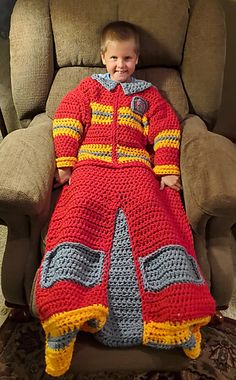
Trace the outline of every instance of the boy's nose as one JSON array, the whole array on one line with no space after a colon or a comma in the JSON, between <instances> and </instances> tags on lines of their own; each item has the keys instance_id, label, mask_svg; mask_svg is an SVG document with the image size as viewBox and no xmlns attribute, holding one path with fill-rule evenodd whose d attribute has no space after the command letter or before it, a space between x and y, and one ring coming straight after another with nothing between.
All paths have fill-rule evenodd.
<instances>
[{"instance_id":1,"label":"boy's nose","mask_svg":"<svg viewBox=\"0 0 236 380\"><path fill-rule=\"evenodd\" d=\"M123 59L119 59L117 63L118 68L119 67L123 67L124 65L124 60Z\"/></svg>"}]
</instances>

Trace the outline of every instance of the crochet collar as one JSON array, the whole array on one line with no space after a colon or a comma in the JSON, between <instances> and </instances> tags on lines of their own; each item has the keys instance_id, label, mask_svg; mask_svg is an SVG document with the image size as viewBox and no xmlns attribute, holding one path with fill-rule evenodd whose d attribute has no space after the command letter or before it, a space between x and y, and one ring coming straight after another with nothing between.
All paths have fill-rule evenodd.
<instances>
[{"instance_id":1,"label":"crochet collar","mask_svg":"<svg viewBox=\"0 0 236 380\"><path fill-rule=\"evenodd\" d=\"M153 85L149 82L143 80L139 80L133 77L131 77L131 82L122 82L120 83L115 81L111 79L109 73L104 73L106 74L94 74L93 73L92 78L97 81L104 87L108 90L110 91L114 89L118 84L120 84L123 90L125 95L129 95L137 93L142 91L152 86Z\"/></svg>"}]
</instances>

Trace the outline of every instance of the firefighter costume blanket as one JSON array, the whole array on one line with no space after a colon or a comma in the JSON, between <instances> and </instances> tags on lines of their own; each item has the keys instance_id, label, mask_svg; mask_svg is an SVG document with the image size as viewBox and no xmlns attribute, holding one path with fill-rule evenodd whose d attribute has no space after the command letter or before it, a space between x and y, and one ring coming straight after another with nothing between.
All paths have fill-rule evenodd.
<instances>
[{"instance_id":1,"label":"firefighter costume blanket","mask_svg":"<svg viewBox=\"0 0 236 380\"><path fill-rule=\"evenodd\" d=\"M112 347L123 347L142 344L157 348L167 349L180 346L189 358L196 358L200 353L201 334L200 327L208 323L215 310L215 304L196 260L191 232L178 191L166 187L160 191L160 176L170 174L179 175L179 156L180 134L179 122L173 110L151 83L133 78L130 83L120 83L112 81L108 74L96 74L83 80L75 89L65 96L55 114L53 130L57 167L73 167L70 184L64 186L50 222L46 243L46 248L36 281L36 305L46 337L46 372L53 376L60 376L68 370L71 362L75 341L79 331L92 332L100 342ZM153 147L153 158L149 153L149 146Z\"/></svg>"}]
</instances>

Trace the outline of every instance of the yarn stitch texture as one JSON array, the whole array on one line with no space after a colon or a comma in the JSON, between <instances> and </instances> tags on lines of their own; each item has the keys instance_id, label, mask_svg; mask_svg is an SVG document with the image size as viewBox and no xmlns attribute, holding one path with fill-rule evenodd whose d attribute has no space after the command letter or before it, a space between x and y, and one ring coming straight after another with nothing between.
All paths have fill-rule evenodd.
<instances>
[{"instance_id":1,"label":"yarn stitch texture","mask_svg":"<svg viewBox=\"0 0 236 380\"><path fill-rule=\"evenodd\" d=\"M69 368L78 331L92 332L97 340L110 347L121 347L144 344L154 348L168 349L180 346L189 358L196 358L200 353L201 338L200 327L208 323L215 310L215 304L197 262L190 228L179 193L167 187L160 191L160 176L168 174L180 174L179 163L180 130L178 119L170 106L162 97L156 88L147 82L134 79L129 83L120 84L111 80L107 75L97 74L84 80L64 97L55 114L53 125L53 134L57 167L69 167L73 169L70 185L64 186L51 219L47 235L45 252L36 281L36 304L46 337L46 372L53 376L62 376Z\"/></svg>"}]
</instances>

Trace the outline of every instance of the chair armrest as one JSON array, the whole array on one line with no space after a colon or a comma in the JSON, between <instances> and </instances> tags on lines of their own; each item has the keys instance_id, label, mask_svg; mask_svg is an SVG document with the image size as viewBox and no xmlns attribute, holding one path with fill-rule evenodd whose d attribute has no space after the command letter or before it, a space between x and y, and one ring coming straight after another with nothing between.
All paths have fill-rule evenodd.
<instances>
[{"instance_id":1,"label":"chair armrest","mask_svg":"<svg viewBox=\"0 0 236 380\"><path fill-rule=\"evenodd\" d=\"M195 115L185 120L182 125L183 129L181 148L181 170L186 211L192 228L197 232L200 221L204 218L212 216L222 217L229 216L235 216L236 221L236 175L235 171L236 163L236 146L228 139L220 135L209 132L201 119Z\"/></svg>"},{"instance_id":2,"label":"chair armrest","mask_svg":"<svg viewBox=\"0 0 236 380\"><path fill-rule=\"evenodd\" d=\"M48 213L54 172L54 151L51 130L51 120L44 113L35 117L28 128L15 131L11 133L4 139L0 145L0 213L12 212L16 212L33 217Z\"/></svg>"}]
</instances>

